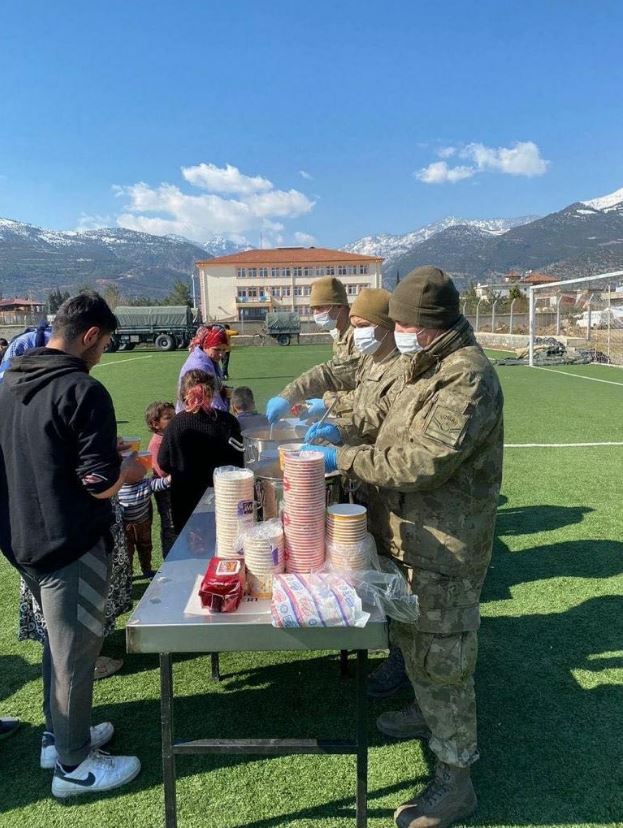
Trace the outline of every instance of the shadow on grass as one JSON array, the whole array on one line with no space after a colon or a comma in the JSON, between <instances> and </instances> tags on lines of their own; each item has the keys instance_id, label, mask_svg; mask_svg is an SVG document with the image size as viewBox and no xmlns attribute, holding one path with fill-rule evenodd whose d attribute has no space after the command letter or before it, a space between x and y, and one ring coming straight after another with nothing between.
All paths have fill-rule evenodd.
<instances>
[{"instance_id":1,"label":"shadow on grass","mask_svg":"<svg viewBox=\"0 0 623 828\"><path fill-rule=\"evenodd\" d=\"M0 702L16 693L20 688L31 681L38 679L41 675L41 671L39 665L29 663L27 660L20 656L12 655L2 655L0 658Z\"/></svg>"}]
</instances>

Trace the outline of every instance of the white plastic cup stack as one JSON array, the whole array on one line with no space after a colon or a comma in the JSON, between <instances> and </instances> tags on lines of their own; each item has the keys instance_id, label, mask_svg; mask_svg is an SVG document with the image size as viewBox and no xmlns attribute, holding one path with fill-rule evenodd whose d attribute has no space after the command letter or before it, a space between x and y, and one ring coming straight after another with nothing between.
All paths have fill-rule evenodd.
<instances>
[{"instance_id":1,"label":"white plastic cup stack","mask_svg":"<svg viewBox=\"0 0 623 828\"><path fill-rule=\"evenodd\" d=\"M367 532L367 507L355 504L337 504L327 508L327 560L331 568L342 570L364 570L370 568L369 553L368 546L366 542Z\"/></svg>"},{"instance_id":2,"label":"white plastic cup stack","mask_svg":"<svg viewBox=\"0 0 623 828\"><path fill-rule=\"evenodd\" d=\"M239 557L235 547L235 542L238 536L247 528L253 525L255 521L254 486L254 475L251 470L230 466L223 466L214 470L214 484L216 531L216 550L219 557Z\"/></svg>"},{"instance_id":3,"label":"white plastic cup stack","mask_svg":"<svg viewBox=\"0 0 623 828\"><path fill-rule=\"evenodd\" d=\"M309 573L321 567L325 558L325 523L326 491L324 467L324 456L318 451L285 452L284 487L284 512L283 517L285 541L286 573Z\"/></svg>"},{"instance_id":4,"label":"white plastic cup stack","mask_svg":"<svg viewBox=\"0 0 623 828\"><path fill-rule=\"evenodd\" d=\"M272 583L273 575L283 573L285 568L284 536L281 521L277 519L273 519L264 523L260 523L247 530L242 537L242 543L247 573L247 590L250 595L259 599L272 598Z\"/></svg>"}]
</instances>

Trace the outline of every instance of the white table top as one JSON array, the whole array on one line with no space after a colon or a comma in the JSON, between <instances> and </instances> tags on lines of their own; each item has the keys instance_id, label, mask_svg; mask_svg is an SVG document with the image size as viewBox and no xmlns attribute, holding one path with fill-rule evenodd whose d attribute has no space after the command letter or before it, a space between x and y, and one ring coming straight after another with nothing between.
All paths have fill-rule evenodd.
<instances>
[{"instance_id":1,"label":"white table top","mask_svg":"<svg viewBox=\"0 0 623 828\"><path fill-rule=\"evenodd\" d=\"M372 614L364 628L342 627L282 629L271 626L270 601L244 600L235 613L210 614L201 607L197 595L200 581L214 552L215 539L214 490L208 489L128 621L126 629L127 652L180 652L309 650L374 649L388 647L387 621L377 608L363 607Z\"/></svg>"}]
</instances>

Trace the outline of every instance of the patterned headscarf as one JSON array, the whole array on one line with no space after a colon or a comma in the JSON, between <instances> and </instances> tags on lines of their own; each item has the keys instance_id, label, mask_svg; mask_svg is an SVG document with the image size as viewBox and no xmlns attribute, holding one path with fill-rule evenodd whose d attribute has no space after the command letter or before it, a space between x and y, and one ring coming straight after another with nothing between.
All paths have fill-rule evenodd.
<instances>
[{"instance_id":1,"label":"patterned headscarf","mask_svg":"<svg viewBox=\"0 0 623 828\"><path fill-rule=\"evenodd\" d=\"M228 344L227 332L223 328L217 327L203 327L198 329L197 334L190 344L192 348L199 346L202 350L206 350L211 347L215 347Z\"/></svg>"}]
</instances>

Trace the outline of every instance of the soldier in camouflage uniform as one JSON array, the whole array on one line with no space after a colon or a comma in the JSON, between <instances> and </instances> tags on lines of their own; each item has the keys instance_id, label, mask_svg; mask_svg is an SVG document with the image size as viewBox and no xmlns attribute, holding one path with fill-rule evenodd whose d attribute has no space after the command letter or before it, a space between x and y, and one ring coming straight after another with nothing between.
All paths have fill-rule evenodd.
<instances>
[{"instance_id":1,"label":"soldier in camouflage uniform","mask_svg":"<svg viewBox=\"0 0 623 828\"><path fill-rule=\"evenodd\" d=\"M442 828L473 813L477 804L468 769L478 757L473 673L476 665L480 593L490 560L502 466L503 442L503 399L496 373L474 337L470 324L460 313L458 292L450 279L434 267L416 269L397 286L390 301L390 316L396 321L396 344L410 359L409 378L384 419L375 444L323 449L326 469L338 468L345 475L381 489L381 509L374 519L375 533L385 551L399 562L420 600L420 616L415 625L392 624L393 640L401 648L415 693L415 702L405 710L383 714L378 721L379 730L397 738L426 738L437 759L436 775L421 796L401 806L394 816L400 828Z\"/></svg>"},{"instance_id":2,"label":"soldier in camouflage uniform","mask_svg":"<svg viewBox=\"0 0 623 828\"><path fill-rule=\"evenodd\" d=\"M323 400L322 395L334 388L334 380L347 383L346 388L353 388L360 357L353 344L353 330L349 321L349 305L346 290L342 282L334 277L323 277L314 281L311 286L310 303L316 323L331 334L333 340L333 355L329 361L313 367L283 389L279 396L271 398L267 403L266 414L271 423L286 415L293 405L302 403L307 400L311 401L310 414L321 415L326 409L326 405L333 402L333 397ZM331 412L336 416L348 416L352 411L352 392L348 390L337 393L337 401Z\"/></svg>"}]
</instances>

